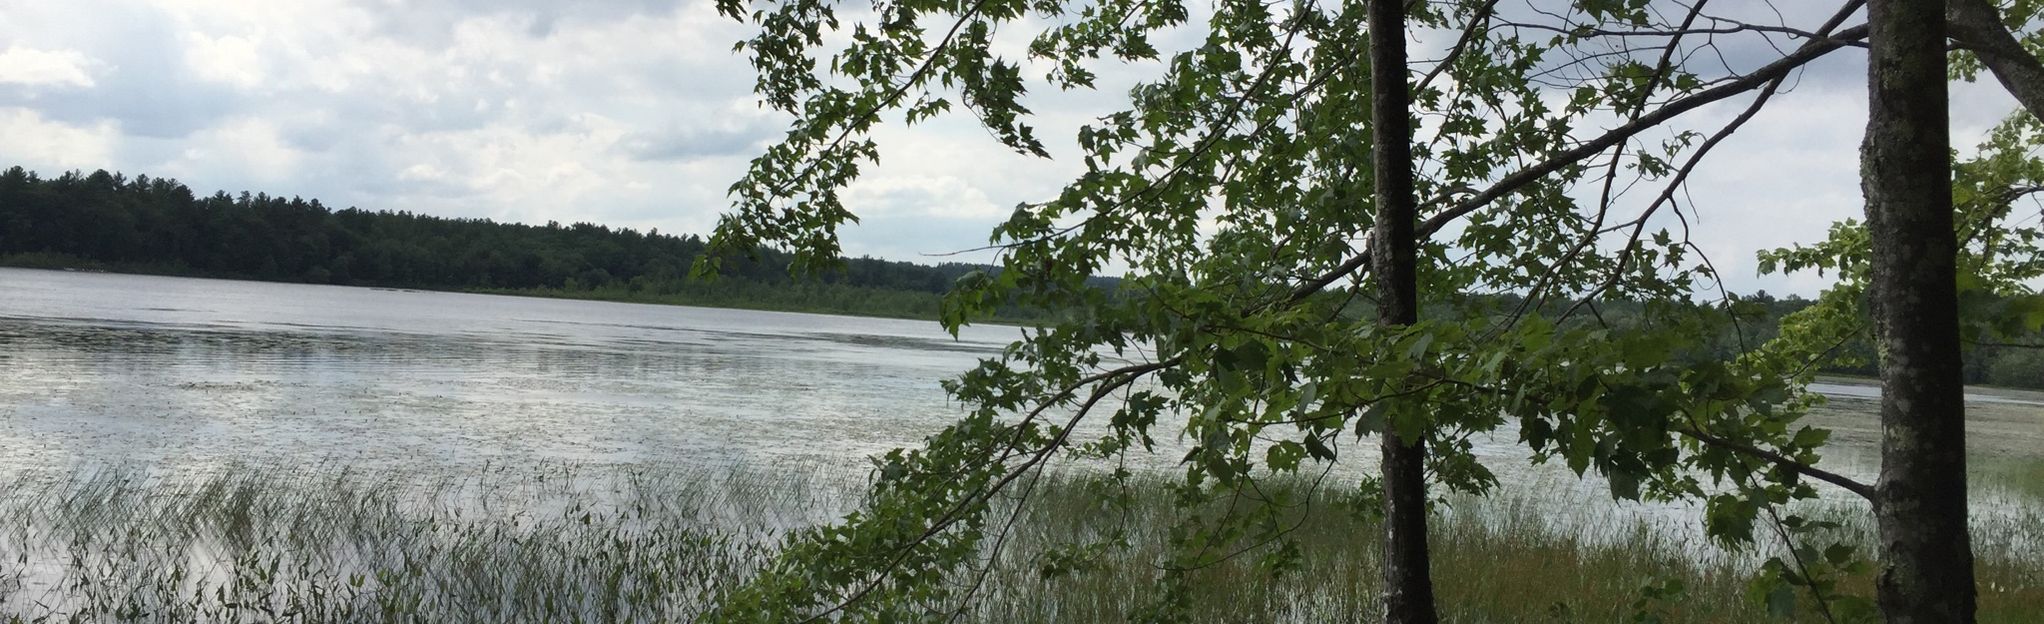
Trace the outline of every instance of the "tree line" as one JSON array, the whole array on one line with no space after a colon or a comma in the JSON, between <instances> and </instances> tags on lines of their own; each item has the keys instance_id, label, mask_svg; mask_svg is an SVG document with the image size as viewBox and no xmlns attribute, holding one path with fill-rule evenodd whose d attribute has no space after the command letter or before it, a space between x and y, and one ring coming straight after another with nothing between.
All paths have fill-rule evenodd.
<instances>
[{"instance_id":1,"label":"tree line","mask_svg":"<svg viewBox=\"0 0 2044 624\"><path fill-rule=\"evenodd\" d=\"M354 208L334 210L315 199L220 191L202 198L174 179L106 172L66 172L46 178L17 166L0 173L0 263L51 268L77 267L293 282L476 291L696 305L833 312L928 319L937 316L942 295L964 275L989 268L960 262L929 265L856 257L807 279L790 276L787 254L767 249L757 260L729 260L717 281L691 279L691 272L708 249L703 237L638 231L589 223L531 225ZM1777 336L1781 319L1815 304L1799 296L1773 297L1764 291L1742 298L1735 310L1742 325L1723 329L1697 357L1723 359L1737 356L1742 339L1759 343ZM2044 389L2044 350L1987 342L1966 350L1964 373L1968 383ZM1825 362L1824 372L1876 376L1876 353L1868 340L1854 339L1839 346L1840 357ZM1615 299L1599 302L1606 321L1628 326L1646 315L1641 302ZM1516 293L1471 296L1492 310L1509 309L1525 300ZM1423 306L1427 317L1465 313L1438 301ZM1019 320L1035 316L1011 306L1003 317ZM1092 277L1094 285L1106 288L1115 280Z\"/></svg>"},{"instance_id":2,"label":"tree line","mask_svg":"<svg viewBox=\"0 0 2044 624\"><path fill-rule=\"evenodd\" d=\"M725 262L718 281L690 279L707 246L703 238L587 223L532 225L355 208L333 209L318 200L254 193L198 195L174 179L106 172L65 172L48 178L15 166L0 173L0 262L19 266L100 268L123 271L313 283L481 291L690 304L935 318L941 296L960 276L982 267L960 263L928 265L868 258L853 258L807 277L790 276L787 255L770 250Z\"/></svg>"}]
</instances>

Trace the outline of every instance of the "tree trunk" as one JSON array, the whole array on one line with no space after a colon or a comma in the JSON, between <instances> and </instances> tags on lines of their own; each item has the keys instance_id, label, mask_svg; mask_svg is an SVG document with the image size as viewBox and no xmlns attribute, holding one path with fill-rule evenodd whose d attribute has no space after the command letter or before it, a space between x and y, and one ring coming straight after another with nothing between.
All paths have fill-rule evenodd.
<instances>
[{"instance_id":1,"label":"tree trunk","mask_svg":"<svg viewBox=\"0 0 2044 624\"><path fill-rule=\"evenodd\" d=\"M1938 0L1874 0L1869 3L1870 114L1862 152L1862 179L1872 251L1871 304L1881 353L1883 456L1875 504L1882 572L1877 581L1878 602L1889 623L1957 623L1974 621L1975 589L1967 521L1963 392L1957 310L1956 257L1949 150L1944 7Z\"/></svg>"},{"instance_id":2,"label":"tree trunk","mask_svg":"<svg viewBox=\"0 0 2044 624\"><path fill-rule=\"evenodd\" d=\"M1368 18L1373 94L1372 116L1376 214L1372 241L1373 267L1379 292L1379 323L1390 326L1409 325L1417 320L1415 254L1416 199L1411 151L1410 96L1406 66L1404 2L1379 0L1371 2ZM1381 438L1381 473L1384 497L1383 592L1386 622L1397 624L1430 623L1436 622L1428 552L1423 440L1404 440L1388 422Z\"/></svg>"}]
</instances>

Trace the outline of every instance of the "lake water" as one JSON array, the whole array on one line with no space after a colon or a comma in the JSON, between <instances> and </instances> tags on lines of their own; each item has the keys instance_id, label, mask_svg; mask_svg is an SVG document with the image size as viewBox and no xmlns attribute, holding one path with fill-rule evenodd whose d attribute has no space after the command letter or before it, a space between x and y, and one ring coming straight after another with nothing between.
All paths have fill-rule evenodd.
<instances>
[{"instance_id":1,"label":"lake water","mask_svg":"<svg viewBox=\"0 0 2044 624\"><path fill-rule=\"evenodd\" d=\"M1877 400L1881 397L1881 389L1878 383L1870 380L1866 383L1815 382L1808 385L1811 391L1834 397ZM1978 403L2027 406L2044 406L2044 400L1999 394L1978 390L1974 390L1964 393L1964 400L1970 403ZM2021 392L2025 394L2034 394L2029 392Z\"/></svg>"},{"instance_id":2,"label":"lake water","mask_svg":"<svg viewBox=\"0 0 2044 624\"><path fill-rule=\"evenodd\" d=\"M503 463L773 462L809 458L854 458L916 441L957 415L938 384L1014 339L1016 328L969 327L955 340L933 322L364 288L12 269L0 269L0 436L0 469L69 470L80 464L118 462L169 468L216 466L224 462L342 463L401 469Z\"/></svg>"},{"instance_id":3,"label":"lake water","mask_svg":"<svg viewBox=\"0 0 2044 624\"><path fill-rule=\"evenodd\" d=\"M114 463L201 470L229 463L342 464L369 468L444 469L485 464L596 464L685 463L767 465L791 460L850 461L917 441L958 416L938 383L997 352L1020 332L1005 326L968 327L955 339L934 322L385 289L0 268L0 406L0 469L69 471L80 465ZM1524 457L1513 436L1506 433L1480 442L1479 454L1507 460ZM1813 388L1840 397L1877 397L1878 387L1828 383ZM1971 400L2020 403L2029 399L1978 395Z\"/></svg>"},{"instance_id":4,"label":"lake water","mask_svg":"<svg viewBox=\"0 0 2044 624\"><path fill-rule=\"evenodd\" d=\"M1020 334L1013 326L970 327L955 339L933 322L364 288L10 269L0 271L0 474L60 478L94 466L142 467L157 473L213 473L237 465L325 466L435 475L465 474L480 466L578 465L582 466L697 465L767 469L794 464L857 466L865 456L918 442L959 415L938 384L993 354ZM1647 518L1678 533L1698 530L1693 504L1610 505L1605 483L1594 475L1581 479L1558 466L1527 467L1525 450L1510 429L1475 438L1476 452L1501 476L1504 491L1583 518ZM1374 469L1374 443L1343 450L1341 471L1353 478ZM1869 388L1832 384L1818 390L1851 397ZM2010 504L1977 498L1975 508L2001 514ZM1135 459L1168 467L1177 452ZM1862 460L1843 471L1870 477L1872 463Z\"/></svg>"}]
</instances>

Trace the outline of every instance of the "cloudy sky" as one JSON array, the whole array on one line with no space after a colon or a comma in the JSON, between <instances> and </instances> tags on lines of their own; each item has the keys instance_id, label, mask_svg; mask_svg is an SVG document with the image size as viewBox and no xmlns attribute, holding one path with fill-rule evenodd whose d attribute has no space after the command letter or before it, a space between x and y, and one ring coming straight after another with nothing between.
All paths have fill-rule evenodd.
<instances>
[{"instance_id":1,"label":"cloudy sky","mask_svg":"<svg viewBox=\"0 0 2044 624\"><path fill-rule=\"evenodd\" d=\"M708 232L747 159L780 132L784 121L755 105L747 62L730 49L748 30L716 15L709 0L615 0L569 3L546 0L0 0L0 166L18 164L44 173L101 168L177 178L202 193L247 190L320 199L330 205L527 222L588 221L675 233ZM1755 278L1752 250L1820 238L1830 222L1858 213L1856 145L1864 123L1863 53L1849 49L1809 70L1797 86L1724 146L1691 183L1701 220L1694 235L1738 288L1813 294L1822 284L1816 276ZM1018 202L1047 198L1077 167L1070 159L1043 161L996 150L985 133L962 121L884 132L884 161L848 194L865 224L847 233L847 252L910 260L984 243L986 230ZM1991 82L1955 90L1954 127L1963 146L2015 107ZM1063 135L1113 102L1106 94L1044 94L1030 100L1053 135ZM1725 119L1730 106L1701 111L1696 123ZM1068 138L1052 143L1054 157L1073 154Z\"/></svg>"}]
</instances>

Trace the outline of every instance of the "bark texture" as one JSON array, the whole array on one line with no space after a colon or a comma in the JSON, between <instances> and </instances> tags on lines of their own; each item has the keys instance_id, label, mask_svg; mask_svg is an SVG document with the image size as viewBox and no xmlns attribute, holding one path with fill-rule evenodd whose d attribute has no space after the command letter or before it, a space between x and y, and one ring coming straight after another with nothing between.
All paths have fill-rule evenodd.
<instances>
[{"instance_id":1,"label":"bark texture","mask_svg":"<svg viewBox=\"0 0 2044 624\"><path fill-rule=\"evenodd\" d=\"M1410 93L1406 68L1405 9L1403 1L1373 1L1368 16L1371 64L1373 151L1376 213L1371 251L1379 295L1379 323L1392 326L1409 325L1417 320L1415 229L1417 203L1411 154ZM1381 436L1381 472L1384 494L1383 591L1386 622L1397 624L1431 624L1437 621L1428 554L1424 440L1405 440L1389 425Z\"/></svg>"},{"instance_id":2,"label":"bark texture","mask_svg":"<svg viewBox=\"0 0 2044 624\"><path fill-rule=\"evenodd\" d=\"M1871 304L1881 353L1883 456L1875 503L1882 571L1877 581L1878 602L1888 623L1958 623L1975 621L1974 577L1967 522L1963 393L1956 285L1956 253L1949 150L1945 7L1939 0L1874 0L1869 3L1869 119L1862 151L1862 181L1872 248Z\"/></svg>"}]
</instances>

